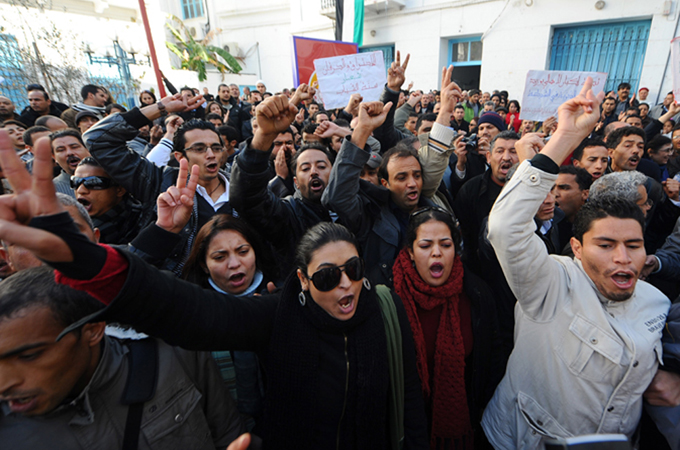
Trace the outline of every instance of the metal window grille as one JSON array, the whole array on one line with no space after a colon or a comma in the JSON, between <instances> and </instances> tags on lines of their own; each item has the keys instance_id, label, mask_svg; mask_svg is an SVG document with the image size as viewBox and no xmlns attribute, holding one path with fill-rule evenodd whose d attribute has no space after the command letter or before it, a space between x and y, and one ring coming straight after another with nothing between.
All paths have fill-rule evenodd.
<instances>
[{"instance_id":1,"label":"metal window grille","mask_svg":"<svg viewBox=\"0 0 680 450\"><path fill-rule=\"evenodd\" d=\"M550 65L550 70L563 70L605 72L609 74L605 90L614 90L620 82L629 82L632 86L633 93L637 90L642 69L651 24L651 20L605 24L555 29L551 46Z\"/></svg>"},{"instance_id":2,"label":"metal window grille","mask_svg":"<svg viewBox=\"0 0 680 450\"><path fill-rule=\"evenodd\" d=\"M183 16L184 19L190 19L204 16L203 4L202 0L181 0L181 4Z\"/></svg>"}]
</instances>

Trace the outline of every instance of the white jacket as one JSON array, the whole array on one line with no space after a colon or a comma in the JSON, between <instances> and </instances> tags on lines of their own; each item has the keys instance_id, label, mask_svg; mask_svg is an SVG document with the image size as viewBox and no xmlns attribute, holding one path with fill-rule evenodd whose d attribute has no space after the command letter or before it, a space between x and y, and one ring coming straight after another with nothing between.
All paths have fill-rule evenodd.
<instances>
[{"instance_id":1,"label":"white jacket","mask_svg":"<svg viewBox=\"0 0 680 450\"><path fill-rule=\"evenodd\" d=\"M524 161L498 197L489 217L489 237L508 282L516 297L514 346L505 375L484 413L482 425L491 443L498 449L542 449L545 437L564 437L595 433L624 433L630 438L635 430L641 414L642 396L655 374L662 355L661 336L670 304L665 295L647 283L638 280L633 297L626 301L616 302L604 298L584 271L580 261L548 254L535 229L533 217L558 177L532 166L530 162Z\"/></svg>"}]
</instances>

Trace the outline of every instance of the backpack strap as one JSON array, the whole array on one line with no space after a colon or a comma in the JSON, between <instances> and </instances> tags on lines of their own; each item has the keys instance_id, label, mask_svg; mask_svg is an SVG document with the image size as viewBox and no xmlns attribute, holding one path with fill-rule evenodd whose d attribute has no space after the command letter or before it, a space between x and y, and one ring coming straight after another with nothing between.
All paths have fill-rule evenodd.
<instances>
[{"instance_id":1,"label":"backpack strap","mask_svg":"<svg viewBox=\"0 0 680 450\"><path fill-rule=\"evenodd\" d=\"M144 403L152 399L155 395L158 378L158 346L155 339L144 339L140 340L132 340L125 342L129 349L128 355L129 363L128 376L121 400L121 404L129 405L124 434L122 450L137 450L138 446Z\"/></svg>"},{"instance_id":2,"label":"backpack strap","mask_svg":"<svg viewBox=\"0 0 680 450\"><path fill-rule=\"evenodd\" d=\"M394 450L399 450L403 448L404 440L404 404L405 388L403 364L402 335L397 311L390 289L382 284L375 287L385 327L387 342L387 352L390 381L390 391L388 395L389 411L388 418L389 422L390 448Z\"/></svg>"}]
</instances>

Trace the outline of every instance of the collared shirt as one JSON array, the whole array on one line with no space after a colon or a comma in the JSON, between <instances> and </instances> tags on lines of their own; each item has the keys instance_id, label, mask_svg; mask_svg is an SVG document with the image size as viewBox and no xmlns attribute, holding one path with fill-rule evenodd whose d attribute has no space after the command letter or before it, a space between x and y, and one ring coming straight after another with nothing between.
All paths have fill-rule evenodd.
<instances>
[{"instance_id":1,"label":"collared shirt","mask_svg":"<svg viewBox=\"0 0 680 450\"><path fill-rule=\"evenodd\" d=\"M201 195L212 208L216 211L225 204L229 202L229 183L225 176L221 173L218 173L218 175L225 185L225 191L215 202L211 197L203 186L198 185L196 190L197 194Z\"/></svg>"}]
</instances>

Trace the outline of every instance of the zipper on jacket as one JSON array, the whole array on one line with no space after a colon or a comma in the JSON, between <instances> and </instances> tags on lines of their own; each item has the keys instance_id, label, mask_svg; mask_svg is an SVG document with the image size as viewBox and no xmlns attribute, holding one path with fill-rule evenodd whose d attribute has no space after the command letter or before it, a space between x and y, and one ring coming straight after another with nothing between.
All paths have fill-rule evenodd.
<instances>
[{"instance_id":1,"label":"zipper on jacket","mask_svg":"<svg viewBox=\"0 0 680 450\"><path fill-rule=\"evenodd\" d=\"M336 450L340 450L339 449L341 426L342 422L344 418L347 400L347 396L349 381L349 373L350 365L348 355L347 345L348 345L347 335L343 333L344 339L344 352L346 363L346 369L345 390L342 410L340 419L338 425L336 441Z\"/></svg>"}]
</instances>

